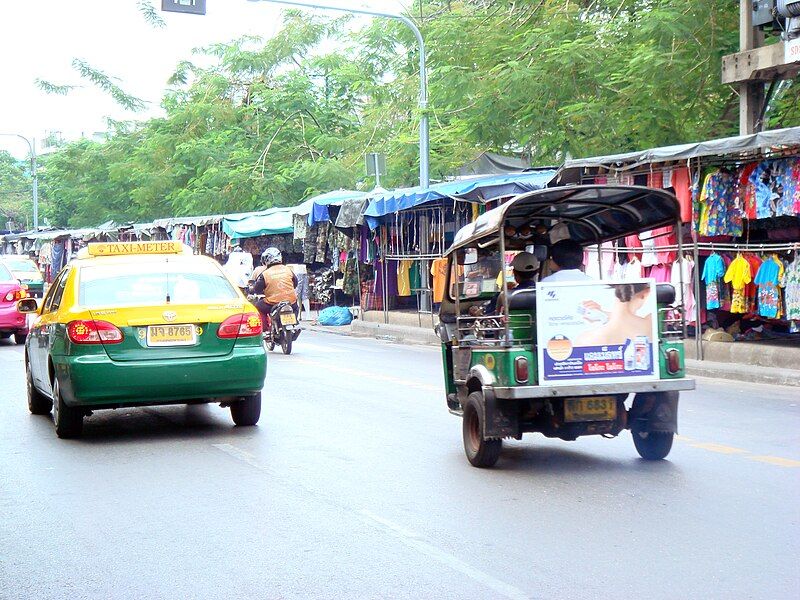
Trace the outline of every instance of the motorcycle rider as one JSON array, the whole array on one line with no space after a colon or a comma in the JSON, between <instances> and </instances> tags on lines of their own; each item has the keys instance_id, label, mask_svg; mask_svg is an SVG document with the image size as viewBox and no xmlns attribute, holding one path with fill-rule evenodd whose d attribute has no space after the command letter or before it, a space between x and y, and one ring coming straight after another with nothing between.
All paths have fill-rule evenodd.
<instances>
[{"instance_id":1,"label":"motorcycle rider","mask_svg":"<svg viewBox=\"0 0 800 600\"><path fill-rule=\"evenodd\" d=\"M252 276L253 282L250 287L252 293L264 296L254 303L263 316L270 317L273 307L282 302L288 302L292 307L295 313L298 314L297 295L296 296L297 279L291 268L283 264L281 251L274 247L265 249L261 256L262 265L255 270ZM267 319L263 318L263 330L267 331Z\"/></svg>"}]
</instances>

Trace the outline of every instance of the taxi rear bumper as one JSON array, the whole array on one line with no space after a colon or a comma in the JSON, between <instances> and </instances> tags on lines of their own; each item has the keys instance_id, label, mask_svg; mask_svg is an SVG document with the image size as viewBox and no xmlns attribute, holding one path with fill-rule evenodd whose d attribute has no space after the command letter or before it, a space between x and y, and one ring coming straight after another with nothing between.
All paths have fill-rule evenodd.
<instances>
[{"instance_id":1,"label":"taxi rear bumper","mask_svg":"<svg viewBox=\"0 0 800 600\"><path fill-rule=\"evenodd\" d=\"M264 346L235 346L230 355L182 360L112 361L105 353L91 355L52 357L64 401L67 405L94 408L135 405L157 405L188 401L224 399L255 394L263 388L266 372L266 354Z\"/></svg>"}]
</instances>

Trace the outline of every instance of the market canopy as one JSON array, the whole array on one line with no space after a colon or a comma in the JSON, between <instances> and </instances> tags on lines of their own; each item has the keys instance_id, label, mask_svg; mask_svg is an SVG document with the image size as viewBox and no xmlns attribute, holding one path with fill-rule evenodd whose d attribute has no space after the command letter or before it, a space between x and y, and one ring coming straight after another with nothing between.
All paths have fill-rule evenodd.
<instances>
[{"instance_id":1,"label":"market canopy","mask_svg":"<svg viewBox=\"0 0 800 600\"><path fill-rule=\"evenodd\" d=\"M331 220L331 216L329 207L334 206L342 206L344 202L351 200L362 200L367 194L359 191L340 189L310 198L305 202L311 202L311 210L308 215L308 224L313 225L320 222L326 222Z\"/></svg>"},{"instance_id":2,"label":"market canopy","mask_svg":"<svg viewBox=\"0 0 800 600\"><path fill-rule=\"evenodd\" d=\"M481 241L488 242L507 226L517 231L527 228L534 232L541 226L550 233L566 226L565 236L583 245L599 243L616 239L642 231L673 224L679 219L680 207L674 195L663 190L634 186L585 185L550 188L520 195L478 217L475 221L459 230L448 253L460 247L471 246ZM507 248L514 249L533 243L530 237L507 238Z\"/></svg>"},{"instance_id":3,"label":"market canopy","mask_svg":"<svg viewBox=\"0 0 800 600\"><path fill-rule=\"evenodd\" d=\"M794 127L761 132L754 134L725 138L696 143L683 144L663 147L646 150L612 155L578 159L571 159L566 161L561 171L577 168L606 167L617 167L634 168L640 165L655 162L675 161L708 156L740 154L768 149L779 149L785 146L800 146L800 127Z\"/></svg>"},{"instance_id":4,"label":"market canopy","mask_svg":"<svg viewBox=\"0 0 800 600\"><path fill-rule=\"evenodd\" d=\"M312 205L310 201L306 201L295 207L276 207L254 214L232 215L224 218L222 222L223 232L233 239L256 237L266 235L292 234L294 230L293 220L295 214L308 214Z\"/></svg>"},{"instance_id":5,"label":"market canopy","mask_svg":"<svg viewBox=\"0 0 800 600\"><path fill-rule=\"evenodd\" d=\"M530 172L514 174L486 176L440 183L426 188L416 187L391 190L371 197L365 215L372 228L377 224L376 218L412 208L433 201L449 198L481 203L498 198L503 198L543 188L550 182L556 173L556 169L548 168Z\"/></svg>"}]
</instances>

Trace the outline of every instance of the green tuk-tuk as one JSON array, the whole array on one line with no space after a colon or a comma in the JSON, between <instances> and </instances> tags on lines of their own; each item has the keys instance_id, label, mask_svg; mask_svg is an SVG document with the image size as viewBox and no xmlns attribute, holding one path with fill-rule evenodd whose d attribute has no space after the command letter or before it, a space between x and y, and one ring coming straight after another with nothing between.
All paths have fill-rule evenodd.
<instances>
[{"instance_id":1,"label":"green tuk-tuk","mask_svg":"<svg viewBox=\"0 0 800 600\"><path fill-rule=\"evenodd\" d=\"M694 389L694 381L685 377L683 340L687 331L683 311L683 281L677 287L640 277L606 280L548 282L549 250L558 239L570 239L597 254L594 260L602 261L601 244L674 224L680 232L680 208L674 196L666 191L634 186L587 185L545 189L523 194L480 216L476 221L458 231L448 253L447 280L437 328L442 344L447 406L452 413L461 416L464 447L468 460L475 467L491 467L499 460L503 438L520 439L525 432L539 432L548 437L572 440L585 435L615 436L629 428L640 457L654 461L668 456L676 432L679 391ZM519 251L532 254L540 266L532 284L512 289L508 264ZM678 234L679 256L683 254Z\"/></svg>"}]
</instances>

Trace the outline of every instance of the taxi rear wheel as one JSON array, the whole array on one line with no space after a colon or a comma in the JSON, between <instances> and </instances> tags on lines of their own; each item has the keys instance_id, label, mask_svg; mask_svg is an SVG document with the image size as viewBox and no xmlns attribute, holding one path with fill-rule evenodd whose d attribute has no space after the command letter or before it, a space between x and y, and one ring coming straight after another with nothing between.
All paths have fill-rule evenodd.
<instances>
[{"instance_id":1,"label":"taxi rear wheel","mask_svg":"<svg viewBox=\"0 0 800 600\"><path fill-rule=\"evenodd\" d=\"M261 392L253 395L245 397L241 400L233 403L230 406L231 415L232 419L237 426L253 426L257 424L259 420L261 411Z\"/></svg>"},{"instance_id":2,"label":"taxi rear wheel","mask_svg":"<svg viewBox=\"0 0 800 600\"><path fill-rule=\"evenodd\" d=\"M51 412L53 405L52 401L37 390L33 382L32 375L29 362L26 360L25 364L26 368L26 378L27 398L29 410L32 414L39 415L45 415Z\"/></svg>"},{"instance_id":3,"label":"taxi rear wheel","mask_svg":"<svg viewBox=\"0 0 800 600\"><path fill-rule=\"evenodd\" d=\"M638 432L634 431L632 434L635 446L637 451L642 458L646 460L660 460L665 458L669 453L673 444L674 433L670 432Z\"/></svg>"},{"instance_id":4,"label":"taxi rear wheel","mask_svg":"<svg viewBox=\"0 0 800 600\"><path fill-rule=\"evenodd\" d=\"M15 344L20 345L24 345L27 338L27 333L16 333L15 332L14 337Z\"/></svg>"},{"instance_id":5,"label":"taxi rear wheel","mask_svg":"<svg viewBox=\"0 0 800 600\"><path fill-rule=\"evenodd\" d=\"M502 440L497 439L487 440L483 438L483 412L482 407L483 397L480 392L474 392L469 395L463 411L462 431L465 453L471 465L480 468L486 468L494 466L498 461L502 448Z\"/></svg>"},{"instance_id":6,"label":"taxi rear wheel","mask_svg":"<svg viewBox=\"0 0 800 600\"><path fill-rule=\"evenodd\" d=\"M83 414L79 409L67 406L64 402L60 392L60 388L57 377L54 377L53 386L53 417L56 433L59 438L65 439L78 437L82 434L83 420Z\"/></svg>"}]
</instances>

